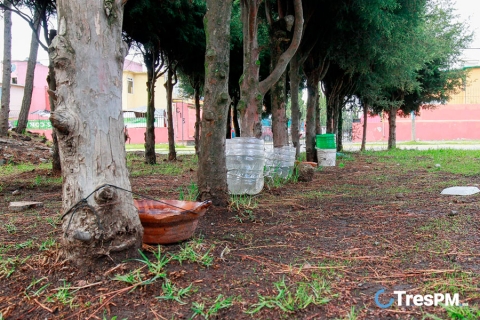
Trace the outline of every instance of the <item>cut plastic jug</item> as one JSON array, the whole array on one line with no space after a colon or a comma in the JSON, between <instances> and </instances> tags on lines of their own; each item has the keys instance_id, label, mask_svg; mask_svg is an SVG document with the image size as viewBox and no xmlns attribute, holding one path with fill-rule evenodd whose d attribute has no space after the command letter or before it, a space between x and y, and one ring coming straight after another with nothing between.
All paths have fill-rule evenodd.
<instances>
[{"instance_id":1,"label":"cut plastic jug","mask_svg":"<svg viewBox=\"0 0 480 320\"><path fill-rule=\"evenodd\" d=\"M250 137L239 137L226 140L226 154L227 180L228 190L230 194L248 194L252 195L260 193L264 185L264 170L265 160L264 141L262 140Z\"/></svg>"}]
</instances>

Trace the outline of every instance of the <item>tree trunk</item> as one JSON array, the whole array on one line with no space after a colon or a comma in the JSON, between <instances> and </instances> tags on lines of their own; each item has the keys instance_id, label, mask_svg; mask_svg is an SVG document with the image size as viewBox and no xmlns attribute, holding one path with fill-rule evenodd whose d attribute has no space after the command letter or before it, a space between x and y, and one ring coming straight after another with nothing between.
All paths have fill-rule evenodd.
<instances>
[{"instance_id":1,"label":"tree trunk","mask_svg":"<svg viewBox=\"0 0 480 320\"><path fill-rule=\"evenodd\" d=\"M156 74L155 64L157 53L154 49L145 49L144 60L146 66L147 72L147 105L146 120L145 143L145 164L156 164L155 139L155 83L157 79Z\"/></svg>"},{"instance_id":2,"label":"tree trunk","mask_svg":"<svg viewBox=\"0 0 480 320\"><path fill-rule=\"evenodd\" d=\"M272 127L273 141L274 147L282 147L288 145L288 126L286 114L286 103L287 99L286 94L286 72L285 70L278 80L278 81L273 84L270 90L271 98ZM270 50L270 58L271 62L270 69L272 73L279 61L280 57L284 51L285 41L288 37L285 20L283 17L271 25Z\"/></svg>"},{"instance_id":3,"label":"tree trunk","mask_svg":"<svg viewBox=\"0 0 480 320\"><path fill-rule=\"evenodd\" d=\"M290 62L290 80L291 102L291 129L292 143L296 150L296 158L298 159L300 152L300 134L299 132L300 120L299 99L300 73L299 53L297 52Z\"/></svg>"},{"instance_id":4,"label":"tree trunk","mask_svg":"<svg viewBox=\"0 0 480 320\"><path fill-rule=\"evenodd\" d=\"M123 120L121 107L122 85L122 71L124 58L127 53L127 46L122 40L122 26L123 8L121 0L106 2L91 0L74 1L64 0L57 0L57 8L59 25L58 34L53 41L50 50L55 67L57 86L56 96L57 106L50 119L57 130L63 177L63 235L62 242L64 255L78 264L94 263L96 258L107 257L120 261L136 254L142 243L143 230L131 194L112 187L106 187L98 191L94 191L105 184L111 184L127 190L131 190L126 163Z\"/></svg>"},{"instance_id":5,"label":"tree trunk","mask_svg":"<svg viewBox=\"0 0 480 320\"><path fill-rule=\"evenodd\" d=\"M238 106L239 100L238 98L234 100L233 107L233 123L235 135L235 137L239 137L241 136L240 127L238 116Z\"/></svg>"},{"instance_id":6,"label":"tree trunk","mask_svg":"<svg viewBox=\"0 0 480 320\"><path fill-rule=\"evenodd\" d=\"M243 65L244 71L240 83L240 89L241 95L238 110L240 114L240 119L241 135L244 137L255 137L260 138L262 133L261 129L260 114L262 113L263 99L268 90L278 81L283 74L289 62L295 53L300 43L303 26L303 10L301 0L293 0L295 9L295 21L293 37L289 47L280 57L276 66L269 76L261 82L259 80L259 70L260 66L258 40L257 34L258 28L258 10L261 2L256 0L241 0L243 31L243 35L244 39L243 43L244 61Z\"/></svg>"},{"instance_id":7,"label":"tree trunk","mask_svg":"<svg viewBox=\"0 0 480 320\"><path fill-rule=\"evenodd\" d=\"M321 90L320 86L320 82L318 83L317 96L317 97L315 101L316 116L315 119L315 131L317 135L322 134L321 125L321 119L320 100L320 90ZM319 80L320 81L320 77Z\"/></svg>"},{"instance_id":8,"label":"tree trunk","mask_svg":"<svg viewBox=\"0 0 480 320\"><path fill-rule=\"evenodd\" d=\"M232 137L232 128L231 124L232 120L231 118L232 108L232 100L231 103L229 105L227 113L226 128L226 139L231 139Z\"/></svg>"},{"instance_id":9,"label":"tree trunk","mask_svg":"<svg viewBox=\"0 0 480 320\"><path fill-rule=\"evenodd\" d=\"M49 70L47 78L49 97L50 111L54 112L56 107L55 104L56 102L54 98L56 90L56 85L54 64L52 59L53 58L49 57L49 64L48 68ZM56 128L52 126L52 172L55 176L59 176L61 173L61 164L58 143ZM54 29L51 29L48 36L47 43L49 47L58 32Z\"/></svg>"},{"instance_id":10,"label":"tree trunk","mask_svg":"<svg viewBox=\"0 0 480 320\"><path fill-rule=\"evenodd\" d=\"M175 139L173 123L173 114L172 110L173 106L173 87L174 85L173 80L173 76L174 72L171 70L172 66L170 65L167 72L167 80L165 84L166 92L167 106L168 128L168 141L169 149L168 160L173 161L177 160L176 158Z\"/></svg>"},{"instance_id":11,"label":"tree trunk","mask_svg":"<svg viewBox=\"0 0 480 320\"><path fill-rule=\"evenodd\" d=\"M5 136L8 134L9 124L8 120L10 111L10 95L11 73L11 39L12 41L11 32L12 24L11 15L11 11L7 9L4 12L4 36L3 34L4 42L3 64L2 91L1 101L0 124L0 136ZM7 8L11 8L11 4L10 1L5 1L4 4Z\"/></svg>"},{"instance_id":12,"label":"tree trunk","mask_svg":"<svg viewBox=\"0 0 480 320\"><path fill-rule=\"evenodd\" d=\"M33 89L34 85L34 79L35 69L37 61L38 48L39 46L38 37L40 29L40 13L38 10L34 10L33 27L31 27L36 29L32 31L32 36L30 46L29 58L28 58L24 92L22 103L20 111L18 118L18 122L17 126L15 130L18 133L24 133L27 127L29 111L31 106Z\"/></svg>"},{"instance_id":13,"label":"tree trunk","mask_svg":"<svg viewBox=\"0 0 480 320\"><path fill-rule=\"evenodd\" d=\"M200 82L196 80L194 88L195 108L195 117L196 115L195 130L194 136L195 144L195 152L198 157L199 151L200 138L201 124L201 118L200 97Z\"/></svg>"},{"instance_id":14,"label":"tree trunk","mask_svg":"<svg viewBox=\"0 0 480 320\"><path fill-rule=\"evenodd\" d=\"M316 137L316 102L319 96L318 91L319 74L318 70L314 70L313 72L307 73L307 90L308 94L307 103L306 126L306 136L305 140L306 148L306 160L311 162L315 161L316 157L315 139Z\"/></svg>"},{"instance_id":15,"label":"tree trunk","mask_svg":"<svg viewBox=\"0 0 480 320\"><path fill-rule=\"evenodd\" d=\"M335 103L334 99L331 94L326 94L327 103L326 106L327 110L326 111L327 120L326 118L326 133L334 133L334 127L335 107Z\"/></svg>"},{"instance_id":16,"label":"tree trunk","mask_svg":"<svg viewBox=\"0 0 480 320\"><path fill-rule=\"evenodd\" d=\"M199 195L199 201L211 200L215 206L227 206L229 201L227 182L227 176L225 150L226 121L230 99L228 91L230 49L230 22L232 6L232 1L223 1L207 0L207 12L204 19L205 30L207 35L206 39L205 73L205 83L204 87L205 97L201 128L200 150L198 162L199 167L197 172Z\"/></svg>"},{"instance_id":17,"label":"tree trunk","mask_svg":"<svg viewBox=\"0 0 480 320\"><path fill-rule=\"evenodd\" d=\"M388 146L388 150L391 150L396 148L396 119L397 115L398 107L394 107L392 106L389 111L388 114L389 129Z\"/></svg>"},{"instance_id":18,"label":"tree trunk","mask_svg":"<svg viewBox=\"0 0 480 320\"><path fill-rule=\"evenodd\" d=\"M336 141L337 147L337 151L342 151L343 149L343 115L342 108L341 106L339 110L338 110L337 129Z\"/></svg>"},{"instance_id":19,"label":"tree trunk","mask_svg":"<svg viewBox=\"0 0 480 320\"><path fill-rule=\"evenodd\" d=\"M364 102L363 107L363 118L364 120L362 138L362 142L360 151L365 151L366 149L367 130L368 109L368 104L367 106Z\"/></svg>"}]
</instances>

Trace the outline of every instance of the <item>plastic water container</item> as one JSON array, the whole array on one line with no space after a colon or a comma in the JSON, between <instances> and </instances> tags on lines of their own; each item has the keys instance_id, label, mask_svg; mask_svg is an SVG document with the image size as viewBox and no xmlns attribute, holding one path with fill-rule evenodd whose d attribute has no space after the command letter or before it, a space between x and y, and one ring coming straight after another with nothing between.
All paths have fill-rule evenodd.
<instances>
[{"instance_id":1,"label":"plastic water container","mask_svg":"<svg viewBox=\"0 0 480 320\"><path fill-rule=\"evenodd\" d=\"M336 149L317 149L317 151L318 165L321 166L325 167L330 166L335 166L336 162Z\"/></svg>"},{"instance_id":2,"label":"plastic water container","mask_svg":"<svg viewBox=\"0 0 480 320\"><path fill-rule=\"evenodd\" d=\"M293 172L295 160L296 150L293 146L285 146L283 147L268 149L265 150L265 176L272 178L281 177L279 178L287 179Z\"/></svg>"},{"instance_id":3,"label":"plastic water container","mask_svg":"<svg viewBox=\"0 0 480 320\"><path fill-rule=\"evenodd\" d=\"M316 145L317 149L336 149L336 141L335 134L319 134L321 135L316 135Z\"/></svg>"},{"instance_id":4,"label":"plastic water container","mask_svg":"<svg viewBox=\"0 0 480 320\"><path fill-rule=\"evenodd\" d=\"M226 154L227 180L228 190L230 194L248 194L252 195L260 193L264 185L264 168L265 162L264 141L259 139L248 137L239 137L226 140Z\"/></svg>"}]
</instances>

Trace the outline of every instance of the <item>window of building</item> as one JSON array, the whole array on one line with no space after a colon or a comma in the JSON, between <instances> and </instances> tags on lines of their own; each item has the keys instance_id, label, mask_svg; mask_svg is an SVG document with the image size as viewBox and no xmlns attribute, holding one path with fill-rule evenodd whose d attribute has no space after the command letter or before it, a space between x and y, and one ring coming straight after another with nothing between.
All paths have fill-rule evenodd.
<instances>
[{"instance_id":1,"label":"window of building","mask_svg":"<svg viewBox=\"0 0 480 320\"><path fill-rule=\"evenodd\" d=\"M12 77L11 81L12 79L12 84L18 84L18 80L17 77Z\"/></svg>"},{"instance_id":2,"label":"window of building","mask_svg":"<svg viewBox=\"0 0 480 320\"><path fill-rule=\"evenodd\" d=\"M127 91L129 94L133 94L133 79L131 78L127 78Z\"/></svg>"}]
</instances>

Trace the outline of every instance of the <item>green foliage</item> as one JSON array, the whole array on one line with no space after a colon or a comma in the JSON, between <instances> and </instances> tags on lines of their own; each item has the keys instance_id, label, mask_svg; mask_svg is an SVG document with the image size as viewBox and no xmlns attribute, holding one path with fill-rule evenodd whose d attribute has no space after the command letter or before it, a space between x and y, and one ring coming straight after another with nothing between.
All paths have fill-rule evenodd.
<instances>
[{"instance_id":1,"label":"green foliage","mask_svg":"<svg viewBox=\"0 0 480 320\"><path fill-rule=\"evenodd\" d=\"M134 260L144 263L147 267L149 271L153 276L152 281L153 281L159 278L166 278L166 272L164 268L170 261L171 259L165 255L163 255L161 250L161 246L158 246L158 250L153 253L154 259L152 262L140 249L139 252L142 258Z\"/></svg>"},{"instance_id":2,"label":"green foliage","mask_svg":"<svg viewBox=\"0 0 480 320\"><path fill-rule=\"evenodd\" d=\"M183 261L187 261L201 265L207 267L212 266L214 259L210 252L214 247L214 245L210 246L209 248L203 243L201 239L196 239L188 242L181 246L180 252L176 254L171 254L171 259L177 261L178 261L181 265Z\"/></svg>"},{"instance_id":3,"label":"green foliage","mask_svg":"<svg viewBox=\"0 0 480 320\"><path fill-rule=\"evenodd\" d=\"M172 300L177 302L181 304L185 304L187 303L181 300L184 297L189 295L192 289L193 284L190 284L188 287L184 288L177 288L170 280L166 279L164 283L162 285L162 289L163 295L161 296L156 297L157 299L164 300Z\"/></svg>"},{"instance_id":4,"label":"green foliage","mask_svg":"<svg viewBox=\"0 0 480 320\"><path fill-rule=\"evenodd\" d=\"M316 279L309 283L301 282L296 285L296 288L288 287L285 282L285 278L282 278L279 282L273 283L278 293L276 296L264 296L258 294L259 302L253 305L246 313L250 314L254 314L263 309L264 308L278 308L285 312L292 312L306 308L311 304L319 305L324 304L330 301L330 298L326 297L330 290L328 284L323 280Z\"/></svg>"},{"instance_id":5,"label":"green foliage","mask_svg":"<svg viewBox=\"0 0 480 320\"><path fill-rule=\"evenodd\" d=\"M216 299L212 305L206 310L206 305L202 302L203 303L193 302L192 305L192 309L194 313L191 319L192 319L198 315L202 316L203 318L207 320L216 315L221 309L225 309L231 307L233 304L233 297L224 298L224 297L221 293Z\"/></svg>"}]
</instances>

